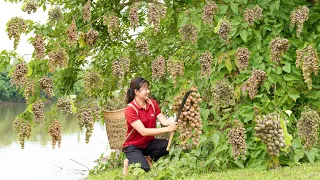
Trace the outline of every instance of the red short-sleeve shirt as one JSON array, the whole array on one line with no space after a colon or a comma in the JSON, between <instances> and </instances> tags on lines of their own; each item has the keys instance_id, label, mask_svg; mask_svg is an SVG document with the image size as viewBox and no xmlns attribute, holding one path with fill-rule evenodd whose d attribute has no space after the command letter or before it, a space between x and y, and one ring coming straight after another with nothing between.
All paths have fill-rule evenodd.
<instances>
[{"instance_id":1,"label":"red short-sleeve shirt","mask_svg":"<svg viewBox=\"0 0 320 180\"><path fill-rule=\"evenodd\" d=\"M141 121L145 127L146 128L156 128L156 116L161 113L161 110L158 105L156 101L152 99L150 99L154 107L154 110L151 104L147 101L146 108L146 109L142 108L134 99L130 104L131 104L137 109L135 110L132 106L127 106L125 110L125 117L127 121L127 136L129 135L133 128L130 124L138 120L142 120ZM133 145L140 148L146 148L150 142L150 141L154 139L154 136L142 136L138 131L134 130L134 131L126 141L124 142L123 147L126 147L130 145ZM138 112L138 116L136 111L137 110Z\"/></svg>"}]
</instances>

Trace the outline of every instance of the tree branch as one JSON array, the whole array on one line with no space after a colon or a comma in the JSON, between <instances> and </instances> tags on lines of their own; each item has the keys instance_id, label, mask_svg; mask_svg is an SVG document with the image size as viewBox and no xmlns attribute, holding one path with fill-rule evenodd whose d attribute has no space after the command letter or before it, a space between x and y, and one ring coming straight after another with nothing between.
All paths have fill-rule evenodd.
<instances>
[{"instance_id":1,"label":"tree branch","mask_svg":"<svg viewBox=\"0 0 320 180\"><path fill-rule=\"evenodd\" d=\"M72 159L68 159L73 161L74 161L74 162L87 168L89 172L91 170L86 166Z\"/></svg>"}]
</instances>

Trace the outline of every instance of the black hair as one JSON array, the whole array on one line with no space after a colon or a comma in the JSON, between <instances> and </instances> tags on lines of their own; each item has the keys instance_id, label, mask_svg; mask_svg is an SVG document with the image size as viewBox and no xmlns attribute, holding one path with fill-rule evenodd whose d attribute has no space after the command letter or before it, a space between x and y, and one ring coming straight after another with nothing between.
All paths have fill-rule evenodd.
<instances>
[{"instance_id":1,"label":"black hair","mask_svg":"<svg viewBox=\"0 0 320 180\"><path fill-rule=\"evenodd\" d=\"M143 78L141 77L137 77L133 79L132 78L129 89L127 90L126 101L128 103L130 103L135 97L135 90L141 90L139 89L145 85L148 85L149 87L149 82Z\"/></svg>"}]
</instances>

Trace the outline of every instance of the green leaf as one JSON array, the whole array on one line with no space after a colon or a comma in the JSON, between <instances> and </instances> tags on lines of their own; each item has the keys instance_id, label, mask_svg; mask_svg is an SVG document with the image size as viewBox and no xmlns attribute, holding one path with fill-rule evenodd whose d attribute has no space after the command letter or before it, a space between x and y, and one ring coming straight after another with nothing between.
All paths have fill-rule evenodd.
<instances>
[{"instance_id":1,"label":"green leaf","mask_svg":"<svg viewBox=\"0 0 320 180\"><path fill-rule=\"evenodd\" d=\"M247 37L248 35L247 30L242 30L240 34L241 37L244 42L247 42Z\"/></svg>"},{"instance_id":2,"label":"green leaf","mask_svg":"<svg viewBox=\"0 0 320 180\"><path fill-rule=\"evenodd\" d=\"M282 77L284 77L285 81L298 81L301 79L298 77L290 74L286 74Z\"/></svg>"},{"instance_id":3,"label":"green leaf","mask_svg":"<svg viewBox=\"0 0 320 180\"><path fill-rule=\"evenodd\" d=\"M223 4L219 4L218 7L219 9L218 13L221 14L225 14L226 10L227 12L228 6Z\"/></svg>"},{"instance_id":4,"label":"green leaf","mask_svg":"<svg viewBox=\"0 0 320 180\"><path fill-rule=\"evenodd\" d=\"M28 77L32 75L33 71L32 69L28 64L27 66L28 72L26 76Z\"/></svg>"},{"instance_id":5,"label":"green leaf","mask_svg":"<svg viewBox=\"0 0 320 180\"><path fill-rule=\"evenodd\" d=\"M217 145L218 147L219 139L219 134L214 134L211 136L212 141L216 147Z\"/></svg>"},{"instance_id":6,"label":"green leaf","mask_svg":"<svg viewBox=\"0 0 320 180\"><path fill-rule=\"evenodd\" d=\"M284 138L286 146L283 150L286 151L288 151L288 149L292 144L292 139L293 139L292 135L288 133L285 120L282 118L280 118L280 126L282 129L284 133Z\"/></svg>"},{"instance_id":7,"label":"green leaf","mask_svg":"<svg viewBox=\"0 0 320 180\"><path fill-rule=\"evenodd\" d=\"M304 157L304 153L302 149L295 149L294 154L294 160L295 162L299 162L300 159Z\"/></svg>"},{"instance_id":8,"label":"green leaf","mask_svg":"<svg viewBox=\"0 0 320 180\"><path fill-rule=\"evenodd\" d=\"M295 138L292 143L292 147L296 149L298 148L302 148L302 146L303 146L298 138Z\"/></svg>"},{"instance_id":9,"label":"green leaf","mask_svg":"<svg viewBox=\"0 0 320 180\"><path fill-rule=\"evenodd\" d=\"M319 149L315 148L313 148L308 152L306 152L307 157L311 164L312 163L315 161L316 156L319 156Z\"/></svg>"},{"instance_id":10,"label":"green leaf","mask_svg":"<svg viewBox=\"0 0 320 180\"><path fill-rule=\"evenodd\" d=\"M33 113L32 108L33 104L29 104L27 108L28 112Z\"/></svg>"},{"instance_id":11,"label":"green leaf","mask_svg":"<svg viewBox=\"0 0 320 180\"><path fill-rule=\"evenodd\" d=\"M243 168L244 168L244 165L242 161L238 160L236 160L235 163L238 167Z\"/></svg>"},{"instance_id":12,"label":"green leaf","mask_svg":"<svg viewBox=\"0 0 320 180\"><path fill-rule=\"evenodd\" d=\"M210 110L208 109L200 109L200 113L202 118L205 119L207 119L210 113Z\"/></svg>"},{"instance_id":13,"label":"green leaf","mask_svg":"<svg viewBox=\"0 0 320 180\"><path fill-rule=\"evenodd\" d=\"M290 63L286 63L283 67L283 69L282 67L283 71L288 72L286 73L291 73L291 64Z\"/></svg>"},{"instance_id":14,"label":"green leaf","mask_svg":"<svg viewBox=\"0 0 320 180\"><path fill-rule=\"evenodd\" d=\"M298 92L291 92L288 94L290 98L291 98L296 102L297 99L300 98L300 93Z\"/></svg>"},{"instance_id":15,"label":"green leaf","mask_svg":"<svg viewBox=\"0 0 320 180\"><path fill-rule=\"evenodd\" d=\"M232 1L231 6L231 8L234 13L237 14L238 14L238 4L237 3L233 3Z\"/></svg>"},{"instance_id":16,"label":"green leaf","mask_svg":"<svg viewBox=\"0 0 320 180\"><path fill-rule=\"evenodd\" d=\"M226 57L225 61L225 65L229 72L231 72L233 68L232 65L231 61L229 56L227 57Z\"/></svg>"},{"instance_id":17,"label":"green leaf","mask_svg":"<svg viewBox=\"0 0 320 180\"><path fill-rule=\"evenodd\" d=\"M177 27L179 28L183 26L188 22L189 18L190 17L186 16L185 12L181 12L178 16Z\"/></svg>"}]
</instances>

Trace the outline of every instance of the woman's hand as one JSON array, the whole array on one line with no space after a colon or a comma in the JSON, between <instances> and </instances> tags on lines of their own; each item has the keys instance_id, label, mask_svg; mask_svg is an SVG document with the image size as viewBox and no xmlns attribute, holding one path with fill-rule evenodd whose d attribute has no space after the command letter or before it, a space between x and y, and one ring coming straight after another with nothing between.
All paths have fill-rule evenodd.
<instances>
[{"instance_id":1,"label":"woman's hand","mask_svg":"<svg viewBox=\"0 0 320 180\"><path fill-rule=\"evenodd\" d=\"M172 132L176 130L177 130L178 126L178 122L173 122L168 126L166 127L168 131L168 132Z\"/></svg>"}]
</instances>

